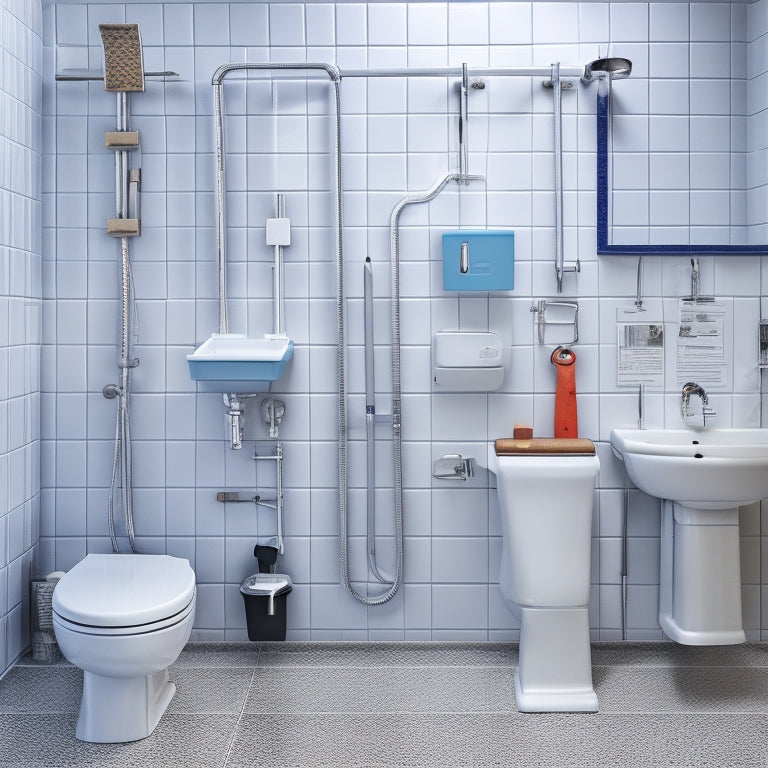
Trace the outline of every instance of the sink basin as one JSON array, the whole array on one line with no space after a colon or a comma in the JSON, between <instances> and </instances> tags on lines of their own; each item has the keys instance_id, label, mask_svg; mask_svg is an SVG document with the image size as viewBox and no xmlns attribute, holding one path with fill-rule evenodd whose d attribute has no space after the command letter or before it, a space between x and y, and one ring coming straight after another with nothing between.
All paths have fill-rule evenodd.
<instances>
[{"instance_id":1,"label":"sink basin","mask_svg":"<svg viewBox=\"0 0 768 768\"><path fill-rule=\"evenodd\" d=\"M269 391L270 383L280 378L293 352L294 345L292 340L282 337L248 338L243 334L214 334L187 357L191 378L199 383L202 390L216 392L254 392Z\"/></svg>"},{"instance_id":2,"label":"sink basin","mask_svg":"<svg viewBox=\"0 0 768 768\"><path fill-rule=\"evenodd\" d=\"M664 500L661 506L659 601L659 623L666 635L677 642L693 645L715 645L743 643L746 636L742 626L739 510L740 506L768 497L768 429L653 430L617 429L611 432L610 439L614 452L624 461L628 475L640 490Z\"/></svg>"},{"instance_id":3,"label":"sink basin","mask_svg":"<svg viewBox=\"0 0 768 768\"><path fill-rule=\"evenodd\" d=\"M628 474L638 488L650 495L700 509L723 509L743 505L768 497L768 429L714 429L698 431L683 429L617 429L611 431L610 440L614 451L625 463Z\"/></svg>"}]
</instances>

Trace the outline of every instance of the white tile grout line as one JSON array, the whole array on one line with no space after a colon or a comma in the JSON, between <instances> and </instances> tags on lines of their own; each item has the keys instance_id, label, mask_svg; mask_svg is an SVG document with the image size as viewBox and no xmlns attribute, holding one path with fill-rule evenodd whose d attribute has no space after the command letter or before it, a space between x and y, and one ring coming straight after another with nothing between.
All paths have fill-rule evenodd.
<instances>
[{"instance_id":1,"label":"white tile grout line","mask_svg":"<svg viewBox=\"0 0 768 768\"><path fill-rule=\"evenodd\" d=\"M228 762L233 749L239 726L243 718L251 689L252 689L256 670L254 669L239 713L237 718L231 738L222 764L222 768L226 768Z\"/></svg>"}]
</instances>

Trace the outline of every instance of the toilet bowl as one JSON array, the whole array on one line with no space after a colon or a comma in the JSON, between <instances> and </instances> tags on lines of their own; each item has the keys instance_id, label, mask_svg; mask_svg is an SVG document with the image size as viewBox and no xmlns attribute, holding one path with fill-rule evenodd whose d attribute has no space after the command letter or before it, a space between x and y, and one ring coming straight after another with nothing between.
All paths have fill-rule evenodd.
<instances>
[{"instance_id":1,"label":"toilet bowl","mask_svg":"<svg viewBox=\"0 0 768 768\"><path fill-rule=\"evenodd\" d=\"M521 621L518 669L515 676L516 707L522 712L571 711L596 712L598 701L592 685L588 606L591 575L590 571L593 494L599 464L593 442L581 439L534 439L530 440L498 440L491 452L491 469L496 473L503 537L500 578L502 596Z\"/></svg>"},{"instance_id":2,"label":"toilet bowl","mask_svg":"<svg viewBox=\"0 0 768 768\"><path fill-rule=\"evenodd\" d=\"M145 555L89 554L60 579L53 594L53 621L56 638L62 653L70 662L84 670L83 692L76 734L83 741L103 743L133 741L150 736L175 692L175 685L169 681L168 668L178 657L189 638L194 620L195 598L195 575L187 560L164 555Z\"/></svg>"}]
</instances>

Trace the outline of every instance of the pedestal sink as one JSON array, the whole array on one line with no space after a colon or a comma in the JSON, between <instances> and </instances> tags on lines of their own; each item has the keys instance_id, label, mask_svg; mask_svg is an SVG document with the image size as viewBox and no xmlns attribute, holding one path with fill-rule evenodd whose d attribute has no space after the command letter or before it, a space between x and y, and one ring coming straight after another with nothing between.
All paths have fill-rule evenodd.
<instances>
[{"instance_id":1,"label":"pedestal sink","mask_svg":"<svg viewBox=\"0 0 768 768\"><path fill-rule=\"evenodd\" d=\"M745 640L741 617L741 584L738 515L738 507L768 497L768 429L648 430L618 429L611 432L610 440L614 451L624 462L630 478L639 489L662 500L661 560L659 621L666 635L677 642L693 645L736 644Z\"/></svg>"}]
</instances>

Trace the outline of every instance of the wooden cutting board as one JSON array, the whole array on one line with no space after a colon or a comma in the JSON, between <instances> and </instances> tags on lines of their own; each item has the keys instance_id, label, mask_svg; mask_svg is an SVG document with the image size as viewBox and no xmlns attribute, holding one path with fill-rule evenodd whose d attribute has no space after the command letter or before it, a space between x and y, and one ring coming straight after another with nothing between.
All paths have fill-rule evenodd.
<instances>
[{"instance_id":1,"label":"wooden cutting board","mask_svg":"<svg viewBox=\"0 0 768 768\"><path fill-rule=\"evenodd\" d=\"M591 440L583 438L540 438L522 439L507 438L495 440L496 456L528 454L535 455L582 454L595 455L595 446Z\"/></svg>"}]
</instances>

